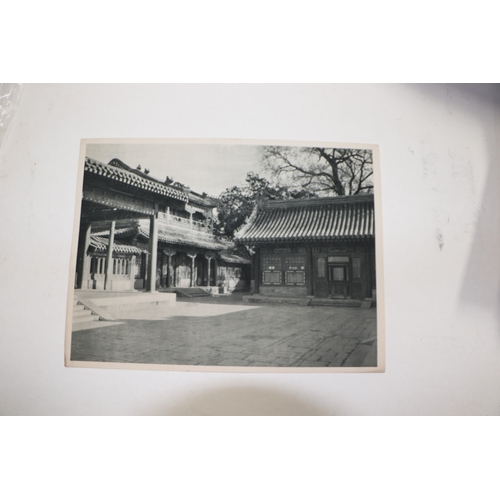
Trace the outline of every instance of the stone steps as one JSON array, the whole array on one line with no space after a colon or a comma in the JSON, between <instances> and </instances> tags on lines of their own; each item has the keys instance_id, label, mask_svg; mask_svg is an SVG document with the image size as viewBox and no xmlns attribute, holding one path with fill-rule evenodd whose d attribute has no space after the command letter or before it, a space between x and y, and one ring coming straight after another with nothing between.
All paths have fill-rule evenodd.
<instances>
[{"instance_id":1,"label":"stone steps","mask_svg":"<svg viewBox=\"0 0 500 500\"><path fill-rule=\"evenodd\" d=\"M73 319L76 320L79 318L86 318L90 316L94 316L94 315L91 310L86 309L82 306L81 305L81 309L75 309L74 307L73 314ZM99 319L99 315L95 315L98 319Z\"/></svg>"},{"instance_id":2,"label":"stone steps","mask_svg":"<svg viewBox=\"0 0 500 500\"><path fill-rule=\"evenodd\" d=\"M93 328L100 319L100 317L92 312L90 309L86 309L83 304L79 303L78 299L74 299L73 302L72 329L72 331L76 331L86 329Z\"/></svg>"},{"instance_id":3,"label":"stone steps","mask_svg":"<svg viewBox=\"0 0 500 500\"><path fill-rule=\"evenodd\" d=\"M199 287L190 287L188 288L175 288L174 290L176 294L182 297L192 298L197 297L202 297L211 296L211 293L210 293L204 289Z\"/></svg>"}]
</instances>

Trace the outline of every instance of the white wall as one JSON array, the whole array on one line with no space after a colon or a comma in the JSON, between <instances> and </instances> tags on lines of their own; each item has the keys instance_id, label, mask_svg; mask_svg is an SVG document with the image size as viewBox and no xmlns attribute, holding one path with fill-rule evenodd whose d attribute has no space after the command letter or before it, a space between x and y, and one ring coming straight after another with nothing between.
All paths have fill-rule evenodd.
<instances>
[{"instance_id":1,"label":"white wall","mask_svg":"<svg viewBox=\"0 0 500 500\"><path fill-rule=\"evenodd\" d=\"M1 278L0 325L0 413L5 414L391 414L498 414L500 410L500 272L498 147L500 91L498 86L454 85L28 85L0 151L0 267ZM67 286L76 190L76 169L81 137L203 137L308 140L379 144L381 151L386 320L387 369L385 374L243 374L77 369L62 366Z\"/></svg>"}]
</instances>

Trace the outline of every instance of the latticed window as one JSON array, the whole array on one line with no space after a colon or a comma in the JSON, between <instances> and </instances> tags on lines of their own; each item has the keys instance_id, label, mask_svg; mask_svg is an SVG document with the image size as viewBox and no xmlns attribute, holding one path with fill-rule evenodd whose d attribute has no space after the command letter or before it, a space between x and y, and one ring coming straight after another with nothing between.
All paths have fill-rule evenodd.
<instances>
[{"instance_id":1,"label":"latticed window","mask_svg":"<svg viewBox=\"0 0 500 500\"><path fill-rule=\"evenodd\" d=\"M282 269L282 257L280 256L267 256L262 258L262 269L266 271L277 271Z\"/></svg>"},{"instance_id":2,"label":"latticed window","mask_svg":"<svg viewBox=\"0 0 500 500\"><path fill-rule=\"evenodd\" d=\"M262 258L263 284L281 284L281 278L282 260L281 256L266 256Z\"/></svg>"},{"instance_id":3,"label":"latticed window","mask_svg":"<svg viewBox=\"0 0 500 500\"><path fill-rule=\"evenodd\" d=\"M262 283L268 285L305 285L305 273L306 255L288 255L275 255L269 256L267 255L262 257Z\"/></svg>"},{"instance_id":4,"label":"latticed window","mask_svg":"<svg viewBox=\"0 0 500 500\"><path fill-rule=\"evenodd\" d=\"M285 270L304 270L305 268L305 256L301 255L295 255L291 256L286 256L285 259Z\"/></svg>"},{"instance_id":5,"label":"latticed window","mask_svg":"<svg viewBox=\"0 0 500 500\"><path fill-rule=\"evenodd\" d=\"M281 284L281 276L282 272L280 271L263 271L263 284Z\"/></svg>"},{"instance_id":6,"label":"latticed window","mask_svg":"<svg viewBox=\"0 0 500 500\"><path fill-rule=\"evenodd\" d=\"M349 262L349 257L347 256L329 256L328 258L328 262L334 264L348 264Z\"/></svg>"},{"instance_id":7,"label":"latticed window","mask_svg":"<svg viewBox=\"0 0 500 500\"><path fill-rule=\"evenodd\" d=\"M286 284L289 285L304 285L305 283L305 272L303 271L290 271L286 272Z\"/></svg>"}]
</instances>

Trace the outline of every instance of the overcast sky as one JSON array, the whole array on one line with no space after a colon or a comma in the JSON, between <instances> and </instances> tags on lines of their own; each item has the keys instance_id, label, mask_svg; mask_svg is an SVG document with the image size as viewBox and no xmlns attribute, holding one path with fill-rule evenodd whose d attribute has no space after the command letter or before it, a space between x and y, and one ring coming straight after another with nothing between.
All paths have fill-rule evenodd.
<instances>
[{"instance_id":1,"label":"overcast sky","mask_svg":"<svg viewBox=\"0 0 500 500\"><path fill-rule=\"evenodd\" d=\"M258 147L253 145L190 144L184 144L160 143L156 144L136 143L126 144L87 144L86 156L107 163L114 158L118 158L130 167L135 168L140 164L143 172L146 168L150 170L149 175L164 181L167 175L188 186L193 190L200 193L205 192L210 195L217 196L223 192L226 188L242 184L246 177L246 173L250 171L260 173Z\"/></svg>"}]
</instances>

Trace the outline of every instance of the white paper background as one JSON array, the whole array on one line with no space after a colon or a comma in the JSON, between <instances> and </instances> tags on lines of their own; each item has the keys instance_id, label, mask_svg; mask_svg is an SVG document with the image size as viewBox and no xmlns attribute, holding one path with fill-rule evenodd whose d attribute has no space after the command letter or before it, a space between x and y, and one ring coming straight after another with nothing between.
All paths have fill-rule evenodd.
<instances>
[{"instance_id":1,"label":"white paper background","mask_svg":"<svg viewBox=\"0 0 500 500\"><path fill-rule=\"evenodd\" d=\"M498 157L500 90L495 85L40 85L28 84L0 151L0 270L1 274L0 329L0 414L322 414L327 415L496 414L500 412L499 246ZM381 153L386 322L386 374L231 374L79 369L63 367L63 352L66 300L80 139L101 137L206 137L326 141L379 144Z\"/></svg>"}]
</instances>

